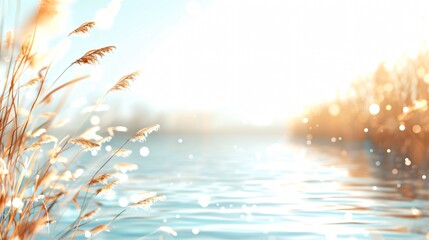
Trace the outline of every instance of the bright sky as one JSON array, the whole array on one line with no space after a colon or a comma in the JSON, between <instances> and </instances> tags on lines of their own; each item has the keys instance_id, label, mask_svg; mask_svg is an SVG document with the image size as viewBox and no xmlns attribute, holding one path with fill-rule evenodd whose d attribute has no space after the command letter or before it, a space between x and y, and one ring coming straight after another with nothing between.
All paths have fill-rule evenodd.
<instances>
[{"instance_id":1,"label":"bright sky","mask_svg":"<svg viewBox=\"0 0 429 240\"><path fill-rule=\"evenodd\" d=\"M334 97L338 89L344 89L355 76L369 72L375 68L380 61L396 59L405 51L413 55L429 35L428 17L429 5L427 1L343 1L285 1L281 0L261 1L254 0L238 1L216 0L203 7L198 1L188 1L185 7L188 14L179 24L165 33L162 38L151 50L149 54L142 54L145 69L144 82L141 86L146 99L156 106L168 108L215 109L231 112L245 118L256 121L264 121L268 118L282 117L300 110L307 104Z\"/></svg>"},{"instance_id":2,"label":"bright sky","mask_svg":"<svg viewBox=\"0 0 429 240\"><path fill-rule=\"evenodd\" d=\"M308 104L335 97L338 90L344 89L357 75L369 73L382 61L389 61L399 58L402 54L415 55L418 49L425 47L429 36L429 1L365 0L211 0L154 1L120 0L93 2L74 0L72 15L80 16L76 25L89 18L99 21L98 27L105 31L97 37L102 41L109 40L118 46L116 67L105 67L104 71L110 70L109 76L134 70L141 67L144 72L131 90L135 101L141 101L159 111L190 110L220 111L248 121L263 123L299 112ZM100 7L105 8L97 12Z\"/></svg>"}]
</instances>

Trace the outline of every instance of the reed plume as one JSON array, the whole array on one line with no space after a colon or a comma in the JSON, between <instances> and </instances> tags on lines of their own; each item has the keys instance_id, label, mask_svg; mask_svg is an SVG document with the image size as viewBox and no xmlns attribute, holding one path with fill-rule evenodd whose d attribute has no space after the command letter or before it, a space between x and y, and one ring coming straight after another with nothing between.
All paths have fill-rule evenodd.
<instances>
[{"instance_id":1,"label":"reed plume","mask_svg":"<svg viewBox=\"0 0 429 240\"><path fill-rule=\"evenodd\" d=\"M152 126L144 128L138 131L131 139L133 142L140 141L138 142L143 142L145 141L147 136L153 132L156 131L158 131L160 127L161 126L157 124Z\"/></svg>"},{"instance_id":2,"label":"reed plume","mask_svg":"<svg viewBox=\"0 0 429 240\"><path fill-rule=\"evenodd\" d=\"M108 46L106 47L101 48L97 49L94 49L87 52L80 58L76 60L73 64L83 65L88 64L94 64L98 63L99 59L105 56L105 54L113 52L113 50L117 47L113 46Z\"/></svg>"},{"instance_id":3,"label":"reed plume","mask_svg":"<svg viewBox=\"0 0 429 240\"><path fill-rule=\"evenodd\" d=\"M5 44L7 52L11 50L14 39L14 32L12 31L8 31L6 34Z\"/></svg>"},{"instance_id":4,"label":"reed plume","mask_svg":"<svg viewBox=\"0 0 429 240\"><path fill-rule=\"evenodd\" d=\"M102 174L99 176L90 180L88 184L89 185L103 184L107 184L107 181L111 178L115 176L115 174L113 173L104 173L106 174Z\"/></svg>"},{"instance_id":5,"label":"reed plume","mask_svg":"<svg viewBox=\"0 0 429 240\"><path fill-rule=\"evenodd\" d=\"M42 81L42 79L37 77L37 78L32 79L28 81L28 82L21 86L22 88L35 86L38 83Z\"/></svg>"},{"instance_id":6,"label":"reed plume","mask_svg":"<svg viewBox=\"0 0 429 240\"><path fill-rule=\"evenodd\" d=\"M131 163L118 163L120 164L116 164L113 166L113 170L114 169L123 173L125 173L129 171L133 171L138 169L138 165Z\"/></svg>"},{"instance_id":7,"label":"reed plume","mask_svg":"<svg viewBox=\"0 0 429 240\"><path fill-rule=\"evenodd\" d=\"M70 140L70 143L73 143L81 146L85 151L92 150L96 150L100 148L100 144L93 142L83 138L74 138Z\"/></svg>"},{"instance_id":8,"label":"reed plume","mask_svg":"<svg viewBox=\"0 0 429 240\"><path fill-rule=\"evenodd\" d=\"M104 231L108 232L110 231L108 227L108 225L104 224L100 224L102 225L99 225L95 227L90 230L91 236L91 237L95 237L97 235L101 232Z\"/></svg>"},{"instance_id":9,"label":"reed plume","mask_svg":"<svg viewBox=\"0 0 429 240\"><path fill-rule=\"evenodd\" d=\"M71 32L70 31L69 36L71 35L78 34L84 34L88 33L90 29L91 29L95 26L95 22L91 21L92 22L86 22L82 24L77 28Z\"/></svg>"},{"instance_id":10,"label":"reed plume","mask_svg":"<svg viewBox=\"0 0 429 240\"><path fill-rule=\"evenodd\" d=\"M110 142L112 139L112 137L110 136L106 137L104 137L98 140L97 139L97 143L101 145L105 143Z\"/></svg>"},{"instance_id":11,"label":"reed plume","mask_svg":"<svg viewBox=\"0 0 429 240\"><path fill-rule=\"evenodd\" d=\"M111 127L107 128L107 132L108 132L110 136L114 136L114 131L123 132L127 132L128 129L125 127L121 126L117 126L115 127Z\"/></svg>"},{"instance_id":12,"label":"reed plume","mask_svg":"<svg viewBox=\"0 0 429 240\"><path fill-rule=\"evenodd\" d=\"M96 195L99 195L112 193L112 188L119 183L119 180L114 180L116 181L113 181L107 184L103 187L101 188L96 190Z\"/></svg>"},{"instance_id":13,"label":"reed plume","mask_svg":"<svg viewBox=\"0 0 429 240\"><path fill-rule=\"evenodd\" d=\"M42 144L53 142L57 142L58 140L57 138L51 135L45 134L41 136L38 141L41 145Z\"/></svg>"},{"instance_id":14,"label":"reed plume","mask_svg":"<svg viewBox=\"0 0 429 240\"><path fill-rule=\"evenodd\" d=\"M122 149L118 149L115 154L115 156L122 157L127 158L125 157L131 156L129 155L133 152L131 150L120 148Z\"/></svg>"},{"instance_id":15,"label":"reed plume","mask_svg":"<svg viewBox=\"0 0 429 240\"><path fill-rule=\"evenodd\" d=\"M101 209L99 208L97 208L87 213L80 218L83 220L85 220L93 218L95 214L97 214Z\"/></svg>"},{"instance_id":16,"label":"reed plume","mask_svg":"<svg viewBox=\"0 0 429 240\"><path fill-rule=\"evenodd\" d=\"M41 0L39 4L38 10L35 16L35 20L33 20L34 23L40 25L45 24L51 22L50 19L60 13L59 10L60 5L60 1L56 0Z\"/></svg>"},{"instance_id":17,"label":"reed plume","mask_svg":"<svg viewBox=\"0 0 429 240\"><path fill-rule=\"evenodd\" d=\"M67 94L62 94L61 99L59 92L69 90L91 76L81 75L76 78L66 79L68 69L72 66L95 64L107 54L113 52L115 45L87 51L81 58L74 61L56 77L51 76L55 66L54 59L47 65L36 64L39 52L36 36L43 36L41 29L52 23L52 15L60 14L60 1L50 0L42 0L30 24L22 30L16 29L5 34L0 30L1 38L6 40L0 44L0 72L4 73L1 78L0 103L0 239L33 239L39 237L53 239L72 239L83 233L91 237L108 230L109 225L121 215L125 210L114 216L110 222L93 227L90 223L104 207L94 197L112 192L122 181L121 175L128 171L136 170L138 165L128 164L117 165L111 170L103 170L107 163L116 156L128 157L132 152L124 148L131 138L120 147L92 162L82 158L82 152L89 151L93 154L100 149L102 145L112 139L114 131L126 132L126 128L121 126L110 129L103 129L98 126L91 127L82 133L82 127L74 128L77 119L85 124L90 113L109 110L99 102L85 108L90 110L73 117L65 116L71 112L63 107L67 100ZM86 22L64 36L65 40L75 35L87 34L94 26L95 22ZM136 72L125 76L107 92L125 89L138 73ZM62 217L65 211L72 209L79 211L79 215L72 222L64 224ZM157 198L146 199L149 206ZM152 131L146 129L145 137ZM96 165L91 169L87 164ZM72 130L68 131L65 126Z\"/></svg>"},{"instance_id":18,"label":"reed plume","mask_svg":"<svg viewBox=\"0 0 429 240\"><path fill-rule=\"evenodd\" d=\"M167 198L163 195L154 195L156 196L152 196L139 201L140 202L135 203L131 205L130 204L130 208L136 208L145 209L149 209L152 205L154 202L159 201L163 201Z\"/></svg>"},{"instance_id":19,"label":"reed plume","mask_svg":"<svg viewBox=\"0 0 429 240\"><path fill-rule=\"evenodd\" d=\"M119 91L127 89L130 85L131 82L134 81L139 74L139 71L137 71L130 74L123 76L109 91L109 92L114 91Z\"/></svg>"}]
</instances>

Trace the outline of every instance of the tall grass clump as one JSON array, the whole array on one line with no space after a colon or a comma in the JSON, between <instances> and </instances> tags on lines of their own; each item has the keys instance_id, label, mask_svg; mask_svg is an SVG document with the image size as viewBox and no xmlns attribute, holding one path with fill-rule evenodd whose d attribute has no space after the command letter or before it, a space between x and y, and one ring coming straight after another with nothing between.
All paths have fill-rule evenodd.
<instances>
[{"instance_id":1,"label":"tall grass clump","mask_svg":"<svg viewBox=\"0 0 429 240\"><path fill-rule=\"evenodd\" d=\"M0 103L0 239L31 239L42 233L45 239L72 239L78 236L93 237L103 231L107 231L110 224L129 208L148 208L153 202L165 198L154 193L141 195L140 199L117 213L110 216L98 197L102 195L111 193L116 185L121 184L125 172L137 169L137 165L129 163L118 163L111 169L107 169L107 164L116 156L128 156L131 152L123 147L131 141L144 141L149 133L159 130L159 125L144 128L128 139L118 148L108 155L95 158L96 162L88 163L87 151L94 153L114 137L114 131L125 131L125 127L113 127L102 130L98 126L85 129L87 119L91 113L99 110L106 98L115 91L123 91L138 76L137 72L126 75L113 84L100 99L86 109L83 115L79 113L70 119L66 119L62 116L71 111L64 107L69 90L74 86L90 80L90 76L81 75L71 78L65 74L72 68L79 68L83 65L93 65L98 63L101 59L115 50L115 46L102 46L81 53L80 57L70 63L56 76L50 75L55 65L55 53L45 66L38 61L39 53L35 43L38 39L39 29L44 22L49 21L49 15L54 13L55 1L41 1L39 8L28 31L15 30L3 33L3 24L5 16L1 16L0 72L1 76ZM88 34L96 23L87 21L64 36L64 40L83 34ZM74 221L65 221L63 217L66 211L74 212ZM100 215L102 220L94 221ZM95 167L81 167L82 165Z\"/></svg>"},{"instance_id":2,"label":"tall grass clump","mask_svg":"<svg viewBox=\"0 0 429 240\"><path fill-rule=\"evenodd\" d=\"M297 119L292 122L291 127L292 132L298 136L305 136L308 144L317 139L328 139L335 143L339 140L360 141L369 141L381 153L388 154L396 157L401 165L410 167L414 166L426 169L429 164L428 150L429 146L429 113L428 109L429 95L429 50L421 51L417 58L404 57L391 66L380 64L374 72L354 82L347 92L343 93L344 97L314 106Z\"/></svg>"}]
</instances>

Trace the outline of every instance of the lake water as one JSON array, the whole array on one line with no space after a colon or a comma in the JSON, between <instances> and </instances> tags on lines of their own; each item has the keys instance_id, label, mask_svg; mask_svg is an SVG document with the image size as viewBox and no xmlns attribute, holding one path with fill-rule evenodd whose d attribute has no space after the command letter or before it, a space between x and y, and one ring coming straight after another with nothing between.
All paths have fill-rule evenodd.
<instances>
[{"instance_id":1,"label":"lake water","mask_svg":"<svg viewBox=\"0 0 429 240\"><path fill-rule=\"evenodd\" d=\"M130 173L128 183L117 187L117 194L104 202L112 213L123 210L117 203L136 192L151 191L166 195L167 199L162 202L156 202L149 211L129 209L110 227L110 232L98 235L97 239L302 239L429 239L429 197L427 172L412 167L395 158L371 153L370 146L354 145L343 145L339 143L304 145L277 135L170 135L154 134L143 144L131 144L129 148L135 153L125 161L138 163L140 169ZM143 146L149 147L150 153L147 157L139 156L139 149ZM168 234L164 229L173 229L178 235ZM120 161L116 158L112 164Z\"/></svg>"}]
</instances>

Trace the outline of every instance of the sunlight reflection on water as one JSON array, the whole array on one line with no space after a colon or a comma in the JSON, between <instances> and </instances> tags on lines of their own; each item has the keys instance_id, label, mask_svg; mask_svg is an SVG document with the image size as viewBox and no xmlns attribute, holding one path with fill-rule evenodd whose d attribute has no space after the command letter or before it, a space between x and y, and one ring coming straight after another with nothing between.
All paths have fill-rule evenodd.
<instances>
[{"instance_id":1,"label":"sunlight reflection on water","mask_svg":"<svg viewBox=\"0 0 429 240\"><path fill-rule=\"evenodd\" d=\"M155 203L150 211L129 209L111 228L111 232L100 234L100 239L159 239L161 235L165 239L369 239L425 239L429 228L427 224L429 211L427 181L405 175L406 169L399 169L394 175L388 161L360 146L331 147L334 145L308 146L297 144L280 136L221 136L205 136L189 135L179 136L155 135L145 144L151 152L146 158L139 155L142 144L130 145L134 153L127 161L139 164L139 170L130 173L128 183L117 187L117 194L105 203L113 213L122 210L119 204L137 188L143 191L156 192L167 195L167 201ZM171 228L177 235L163 231ZM383 161L377 167L376 161Z\"/></svg>"}]
</instances>

